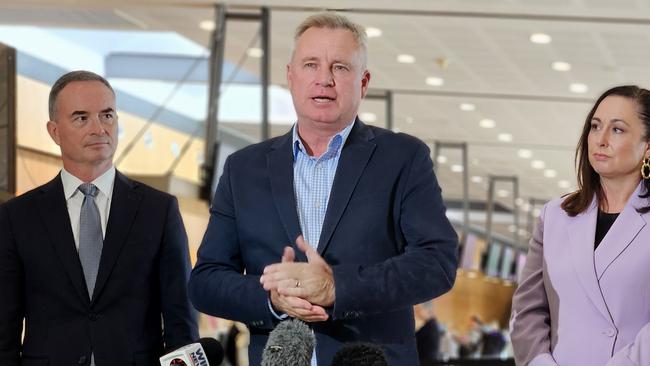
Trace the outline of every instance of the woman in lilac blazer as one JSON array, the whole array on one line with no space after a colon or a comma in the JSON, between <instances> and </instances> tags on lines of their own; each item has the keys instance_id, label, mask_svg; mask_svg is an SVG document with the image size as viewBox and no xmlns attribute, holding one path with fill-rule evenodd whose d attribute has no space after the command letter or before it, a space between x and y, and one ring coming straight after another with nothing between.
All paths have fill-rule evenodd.
<instances>
[{"instance_id":1,"label":"woman in lilac blazer","mask_svg":"<svg viewBox=\"0 0 650 366\"><path fill-rule=\"evenodd\" d=\"M530 243L526 265L513 299L513 312L511 322L511 335L517 365L607 366L650 365L650 224L650 117L650 92L635 86L620 86L608 90L599 98L587 117L576 153L578 173L578 190L562 198L551 201L545 205Z\"/></svg>"}]
</instances>

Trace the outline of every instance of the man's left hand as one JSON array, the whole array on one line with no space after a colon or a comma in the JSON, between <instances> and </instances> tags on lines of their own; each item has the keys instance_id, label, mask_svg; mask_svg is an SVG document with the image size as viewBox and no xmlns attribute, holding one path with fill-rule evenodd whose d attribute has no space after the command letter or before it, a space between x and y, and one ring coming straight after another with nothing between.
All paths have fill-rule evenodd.
<instances>
[{"instance_id":1,"label":"man's left hand","mask_svg":"<svg viewBox=\"0 0 650 366\"><path fill-rule=\"evenodd\" d=\"M316 250L306 243L301 235L296 240L297 247L307 255L308 263L285 262L273 264L266 267L260 281L266 291L277 290L280 295L299 297L306 300L313 304L328 307L333 305L335 300L335 289L334 280L331 268L319 254Z\"/></svg>"}]
</instances>

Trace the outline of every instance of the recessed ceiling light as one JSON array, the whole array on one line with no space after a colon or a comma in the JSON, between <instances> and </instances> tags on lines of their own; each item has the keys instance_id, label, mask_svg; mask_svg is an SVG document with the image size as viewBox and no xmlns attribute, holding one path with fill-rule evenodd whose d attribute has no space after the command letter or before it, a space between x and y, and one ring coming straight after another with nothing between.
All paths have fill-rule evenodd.
<instances>
[{"instance_id":1,"label":"recessed ceiling light","mask_svg":"<svg viewBox=\"0 0 650 366\"><path fill-rule=\"evenodd\" d=\"M556 61L551 64L552 69L556 71L564 72L572 70L571 69L571 64L567 62L561 61Z\"/></svg>"},{"instance_id":2,"label":"recessed ceiling light","mask_svg":"<svg viewBox=\"0 0 650 366\"><path fill-rule=\"evenodd\" d=\"M377 117L374 113L366 112L361 112L359 116L362 121L373 123L371 122L376 122L377 118Z\"/></svg>"},{"instance_id":3,"label":"recessed ceiling light","mask_svg":"<svg viewBox=\"0 0 650 366\"><path fill-rule=\"evenodd\" d=\"M447 157L443 155L439 155L436 160L437 162L441 164L445 164L448 160L448 158Z\"/></svg>"},{"instance_id":4,"label":"recessed ceiling light","mask_svg":"<svg viewBox=\"0 0 650 366\"><path fill-rule=\"evenodd\" d=\"M529 212L531 209L531 205L529 203L525 203L522 207L522 211L527 212Z\"/></svg>"},{"instance_id":5,"label":"recessed ceiling light","mask_svg":"<svg viewBox=\"0 0 650 366\"><path fill-rule=\"evenodd\" d=\"M511 142L513 138L511 134L507 133L499 133L497 137L499 141L504 142Z\"/></svg>"},{"instance_id":6,"label":"recessed ceiling light","mask_svg":"<svg viewBox=\"0 0 650 366\"><path fill-rule=\"evenodd\" d=\"M463 166L458 164L455 164L450 167L452 172L459 173L463 171Z\"/></svg>"},{"instance_id":7,"label":"recessed ceiling light","mask_svg":"<svg viewBox=\"0 0 650 366\"><path fill-rule=\"evenodd\" d=\"M545 166L545 162L540 160L534 160L531 162L531 166L535 169L543 169Z\"/></svg>"},{"instance_id":8,"label":"recessed ceiling light","mask_svg":"<svg viewBox=\"0 0 650 366\"><path fill-rule=\"evenodd\" d=\"M367 27L365 30L366 34L368 38L373 38L380 37L382 34L382 30L378 28L372 27Z\"/></svg>"},{"instance_id":9,"label":"recessed ceiling light","mask_svg":"<svg viewBox=\"0 0 650 366\"><path fill-rule=\"evenodd\" d=\"M398 54L397 60L398 62L403 63L410 64L415 62L415 57L411 55L407 54L400 54L399 56Z\"/></svg>"},{"instance_id":10,"label":"recessed ceiling light","mask_svg":"<svg viewBox=\"0 0 650 366\"><path fill-rule=\"evenodd\" d=\"M540 216L541 212L541 209L537 208L536 207L533 211L533 215L536 217Z\"/></svg>"},{"instance_id":11,"label":"recessed ceiling light","mask_svg":"<svg viewBox=\"0 0 650 366\"><path fill-rule=\"evenodd\" d=\"M561 180L558 182L558 186L563 189L567 189L570 188L571 184L569 181L565 180Z\"/></svg>"},{"instance_id":12,"label":"recessed ceiling light","mask_svg":"<svg viewBox=\"0 0 650 366\"><path fill-rule=\"evenodd\" d=\"M472 182L475 183L481 183L483 180L484 179L480 176L472 176L471 179Z\"/></svg>"},{"instance_id":13,"label":"recessed ceiling light","mask_svg":"<svg viewBox=\"0 0 650 366\"><path fill-rule=\"evenodd\" d=\"M519 149L518 152L518 156L521 158L527 159L532 157L532 151L528 149Z\"/></svg>"},{"instance_id":14,"label":"recessed ceiling light","mask_svg":"<svg viewBox=\"0 0 650 366\"><path fill-rule=\"evenodd\" d=\"M459 107L461 111L474 111L476 108L474 104L468 103L461 103Z\"/></svg>"},{"instance_id":15,"label":"recessed ceiling light","mask_svg":"<svg viewBox=\"0 0 650 366\"><path fill-rule=\"evenodd\" d=\"M427 77L425 81L427 85L434 86L441 86L444 84L444 80L442 78L436 77Z\"/></svg>"},{"instance_id":16,"label":"recessed ceiling light","mask_svg":"<svg viewBox=\"0 0 650 366\"><path fill-rule=\"evenodd\" d=\"M525 202L523 198L519 197L515 200L515 204L518 206L520 206L524 204Z\"/></svg>"},{"instance_id":17,"label":"recessed ceiling light","mask_svg":"<svg viewBox=\"0 0 650 366\"><path fill-rule=\"evenodd\" d=\"M264 53L262 49L260 48L254 47L247 49L247 55L250 57L256 58L260 58L262 57Z\"/></svg>"},{"instance_id":18,"label":"recessed ceiling light","mask_svg":"<svg viewBox=\"0 0 650 366\"><path fill-rule=\"evenodd\" d=\"M525 237L529 235L529 233L524 229L519 229L519 236Z\"/></svg>"},{"instance_id":19,"label":"recessed ceiling light","mask_svg":"<svg viewBox=\"0 0 650 366\"><path fill-rule=\"evenodd\" d=\"M542 33L534 33L530 35L530 40L532 43L539 44L546 44L550 43L552 39L548 34Z\"/></svg>"},{"instance_id":20,"label":"recessed ceiling light","mask_svg":"<svg viewBox=\"0 0 650 366\"><path fill-rule=\"evenodd\" d=\"M516 226L514 224L510 224L509 226L508 224L508 231L512 233L514 233L516 230Z\"/></svg>"},{"instance_id":21,"label":"recessed ceiling light","mask_svg":"<svg viewBox=\"0 0 650 366\"><path fill-rule=\"evenodd\" d=\"M199 28L206 31L213 31L215 28L215 24L213 20L204 20L199 23Z\"/></svg>"},{"instance_id":22,"label":"recessed ceiling light","mask_svg":"<svg viewBox=\"0 0 650 366\"><path fill-rule=\"evenodd\" d=\"M580 94L585 93L588 91L588 86L582 83L572 83L571 85L570 83L569 89L571 92Z\"/></svg>"},{"instance_id":23,"label":"recessed ceiling light","mask_svg":"<svg viewBox=\"0 0 650 366\"><path fill-rule=\"evenodd\" d=\"M409 116L405 118L406 123L411 124L414 122L414 118L410 116Z\"/></svg>"},{"instance_id":24,"label":"recessed ceiling light","mask_svg":"<svg viewBox=\"0 0 650 366\"><path fill-rule=\"evenodd\" d=\"M494 128L496 125L495 121L491 119L481 119L479 122L479 126L483 128Z\"/></svg>"},{"instance_id":25,"label":"recessed ceiling light","mask_svg":"<svg viewBox=\"0 0 650 366\"><path fill-rule=\"evenodd\" d=\"M498 197L503 198L508 197L510 194L511 193L507 190L503 189L499 189L496 193Z\"/></svg>"},{"instance_id":26,"label":"recessed ceiling light","mask_svg":"<svg viewBox=\"0 0 650 366\"><path fill-rule=\"evenodd\" d=\"M392 131L396 133L400 133L401 131L402 130L398 127L394 127L393 126Z\"/></svg>"},{"instance_id":27,"label":"recessed ceiling light","mask_svg":"<svg viewBox=\"0 0 650 366\"><path fill-rule=\"evenodd\" d=\"M544 172L544 176L548 178L555 178L557 176L557 172L555 170L551 169L546 169Z\"/></svg>"}]
</instances>

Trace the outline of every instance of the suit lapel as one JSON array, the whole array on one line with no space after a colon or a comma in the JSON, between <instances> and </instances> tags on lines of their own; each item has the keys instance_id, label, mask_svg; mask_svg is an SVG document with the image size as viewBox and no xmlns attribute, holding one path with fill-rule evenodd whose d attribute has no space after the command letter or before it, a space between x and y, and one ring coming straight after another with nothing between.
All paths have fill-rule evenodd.
<instances>
[{"instance_id":1,"label":"suit lapel","mask_svg":"<svg viewBox=\"0 0 650 366\"><path fill-rule=\"evenodd\" d=\"M43 194L38 203L39 213L44 224L52 245L72 283L75 289L82 300L88 302L89 297L77 249L75 243L61 179L59 174L56 178L41 188Z\"/></svg>"},{"instance_id":2,"label":"suit lapel","mask_svg":"<svg viewBox=\"0 0 650 366\"><path fill-rule=\"evenodd\" d=\"M318 246L318 252L321 254L325 251L334 232L346 208L354 190L376 146L374 143L370 142L374 135L370 129L359 120L357 119L353 128L342 150L330 195L327 209L323 224Z\"/></svg>"},{"instance_id":3,"label":"suit lapel","mask_svg":"<svg viewBox=\"0 0 650 366\"><path fill-rule=\"evenodd\" d=\"M294 187L292 136L292 131L277 140L272 146L272 150L267 155L267 166L271 187L271 191L275 205L289 239L292 244L301 232L297 211L296 200L294 192Z\"/></svg>"},{"instance_id":4,"label":"suit lapel","mask_svg":"<svg viewBox=\"0 0 650 366\"><path fill-rule=\"evenodd\" d=\"M595 252L595 265L597 277L599 280L606 270L612 263L631 243L634 240L646 223L642 215L636 211L636 208L646 206L647 199L642 199L638 197L641 192L642 183L641 182L630 198L619 216L609 230L598 247Z\"/></svg>"},{"instance_id":5,"label":"suit lapel","mask_svg":"<svg viewBox=\"0 0 650 366\"><path fill-rule=\"evenodd\" d=\"M611 319L601 292L596 274L594 259L594 242L596 226L597 213L598 211L595 197L589 208L584 212L571 219L571 223L567 227L572 263L577 276L587 295L596 307L606 319Z\"/></svg>"},{"instance_id":6,"label":"suit lapel","mask_svg":"<svg viewBox=\"0 0 650 366\"><path fill-rule=\"evenodd\" d=\"M102 252L93 298L93 302L99 296L108 279L121 250L125 243L128 234L131 228L141 200L141 195L137 190L137 183L131 181L119 172L116 172L115 180L112 197L111 205Z\"/></svg>"}]
</instances>

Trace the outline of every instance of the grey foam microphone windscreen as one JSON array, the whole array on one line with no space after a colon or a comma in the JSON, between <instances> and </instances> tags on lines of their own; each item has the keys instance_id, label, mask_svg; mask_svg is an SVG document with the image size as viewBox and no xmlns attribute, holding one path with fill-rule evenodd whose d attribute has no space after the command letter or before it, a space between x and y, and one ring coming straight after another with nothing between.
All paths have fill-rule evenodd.
<instances>
[{"instance_id":1,"label":"grey foam microphone windscreen","mask_svg":"<svg viewBox=\"0 0 650 366\"><path fill-rule=\"evenodd\" d=\"M315 338L311 329L303 322L297 319L292 319L280 322L270 334L262 354L262 366L310 366L311 359L315 344Z\"/></svg>"}]
</instances>

